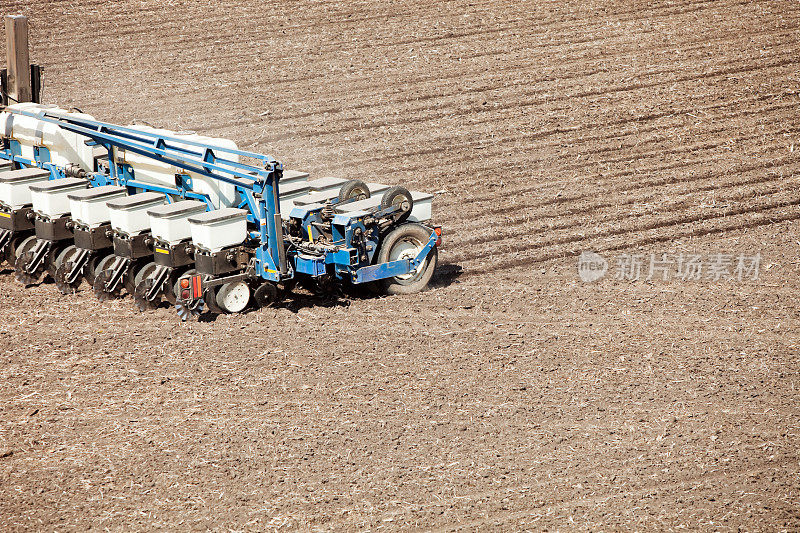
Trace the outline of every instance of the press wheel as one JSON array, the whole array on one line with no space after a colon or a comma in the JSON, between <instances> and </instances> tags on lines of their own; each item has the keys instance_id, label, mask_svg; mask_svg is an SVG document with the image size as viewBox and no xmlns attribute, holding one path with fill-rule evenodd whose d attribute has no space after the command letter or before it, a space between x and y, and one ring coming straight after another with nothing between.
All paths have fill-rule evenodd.
<instances>
[{"instance_id":1,"label":"press wheel","mask_svg":"<svg viewBox=\"0 0 800 533\"><path fill-rule=\"evenodd\" d=\"M98 261L94 270L95 274L91 284L96 297L102 302L112 299L118 298L121 294L121 283L114 291L107 291L106 285L113 275L113 267L116 261L117 257L112 254L105 256Z\"/></svg>"},{"instance_id":2,"label":"press wheel","mask_svg":"<svg viewBox=\"0 0 800 533\"><path fill-rule=\"evenodd\" d=\"M58 254L54 262L55 272L53 276L57 288L63 294L71 294L75 293L82 280L81 274L71 283L67 283L67 278L73 267L73 261L80 251L74 245L70 245Z\"/></svg>"},{"instance_id":3,"label":"press wheel","mask_svg":"<svg viewBox=\"0 0 800 533\"><path fill-rule=\"evenodd\" d=\"M33 255L32 250L35 246L37 242L36 236L31 236L22 241L15 251L15 258L16 276L18 280L25 285L30 285L35 283L41 278L40 273L28 274L26 270L27 265L33 260Z\"/></svg>"},{"instance_id":4,"label":"press wheel","mask_svg":"<svg viewBox=\"0 0 800 533\"><path fill-rule=\"evenodd\" d=\"M280 301L283 296L283 292L278 288L276 284L270 281L265 281L254 291L253 296L255 302L258 307L267 307Z\"/></svg>"},{"instance_id":5,"label":"press wheel","mask_svg":"<svg viewBox=\"0 0 800 533\"><path fill-rule=\"evenodd\" d=\"M249 304L251 297L251 291L249 285L242 281L229 283L224 284L217 288L215 296L215 301L218 307L226 313L237 313L243 311Z\"/></svg>"}]
</instances>

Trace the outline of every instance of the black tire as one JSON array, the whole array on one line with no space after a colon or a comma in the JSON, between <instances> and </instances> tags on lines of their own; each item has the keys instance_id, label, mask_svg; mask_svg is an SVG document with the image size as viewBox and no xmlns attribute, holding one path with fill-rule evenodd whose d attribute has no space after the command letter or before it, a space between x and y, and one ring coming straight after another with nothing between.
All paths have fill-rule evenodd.
<instances>
[{"instance_id":1,"label":"black tire","mask_svg":"<svg viewBox=\"0 0 800 533\"><path fill-rule=\"evenodd\" d=\"M370 198L371 194L366 183L360 180L354 179L355 180L350 180L343 184L340 190L338 198L339 202L357 201Z\"/></svg>"},{"instance_id":2,"label":"black tire","mask_svg":"<svg viewBox=\"0 0 800 533\"><path fill-rule=\"evenodd\" d=\"M376 262L382 263L415 256L414 249L418 250L427 244L432 231L417 223L407 223L397 227L384 238L379 251ZM407 275L380 280L379 284L383 292L390 295L409 294L420 292L426 288L432 277L438 261L438 249L434 246L425 259L415 272Z\"/></svg>"},{"instance_id":3,"label":"black tire","mask_svg":"<svg viewBox=\"0 0 800 533\"><path fill-rule=\"evenodd\" d=\"M253 292L252 297L256 304L259 308L271 306L279 301L283 297L282 292L274 282L268 281L263 281Z\"/></svg>"},{"instance_id":4,"label":"black tire","mask_svg":"<svg viewBox=\"0 0 800 533\"><path fill-rule=\"evenodd\" d=\"M395 186L387 190L381 198L381 208L384 209L390 207L399 207L402 213L396 217L397 222L403 222L409 217L413 208L413 200L409 191L405 188L401 186Z\"/></svg>"}]
</instances>

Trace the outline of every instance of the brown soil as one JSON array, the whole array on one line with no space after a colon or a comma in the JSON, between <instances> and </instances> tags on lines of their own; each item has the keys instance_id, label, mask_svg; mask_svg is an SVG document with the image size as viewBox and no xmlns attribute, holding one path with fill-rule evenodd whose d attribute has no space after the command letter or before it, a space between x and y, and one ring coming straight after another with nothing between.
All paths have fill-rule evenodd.
<instances>
[{"instance_id":1,"label":"brown soil","mask_svg":"<svg viewBox=\"0 0 800 533\"><path fill-rule=\"evenodd\" d=\"M8 270L0 274L0 530L369 529L618 529L797 530L800 526L798 299L800 231L798 5L789 1L377 2L26 1L5 0L2 11L29 15L34 60L45 65L45 99L118 123L140 122L228 137L319 176L363 177L438 193L434 212L447 233L434 288L421 295L331 302L303 296L280 308L184 324L167 308L139 315L129 298L100 305L88 289L64 298L48 283L24 290ZM623 253L762 253L758 281L580 281L575 264L581 250L595 250L611 259Z\"/></svg>"}]
</instances>

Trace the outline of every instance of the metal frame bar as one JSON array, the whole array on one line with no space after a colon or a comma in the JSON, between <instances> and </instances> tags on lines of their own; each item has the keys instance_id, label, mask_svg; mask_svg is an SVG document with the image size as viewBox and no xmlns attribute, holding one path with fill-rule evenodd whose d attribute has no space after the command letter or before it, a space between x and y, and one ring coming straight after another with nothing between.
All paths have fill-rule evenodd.
<instances>
[{"instance_id":1,"label":"metal frame bar","mask_svg":"<svg viewBox=\"0 0 800 533\"><path fill-rule=\"evenodd\" d=\"M417 268L428 255L436 244L439 237L434 229L427 243L420 250L412 260L404 259L363 267L357 270L353 274L353 283L358 284L406 274Z\"/></svg>"}]
</instances>

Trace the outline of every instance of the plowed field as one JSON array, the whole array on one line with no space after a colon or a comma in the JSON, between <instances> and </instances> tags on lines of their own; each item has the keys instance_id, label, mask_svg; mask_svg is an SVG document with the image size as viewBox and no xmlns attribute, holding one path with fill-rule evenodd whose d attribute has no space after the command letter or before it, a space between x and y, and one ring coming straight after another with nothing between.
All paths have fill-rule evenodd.
<instances>
[{"instance_id":1,"label":"plowed field","mask_svg":"<svg viewBox=\"0 0 800 533\"><path fill-rule=\"evenodd\" d=\"M144 123L234 139L241 147L272 154L290 169L408 186L437 194L433 211L446 236L432 290L419 295L331 301L301 295L281 307L183 324L170 308L139 314L129 297L101 305L86 286L75 296L60 296L51 282L24 289L7 269L0 276L0 530L134 530L617 529L796 530L800 528L799 332L800 242L800 5L789 1L590 1L316 2L4 0L0 13L29 15L33 60L45 66L44 99L115 123ZM761 255L758 279L617 279L615 259L630 254L668 256ZM578 254L590 249L609 260L609 276L590 284L578 277Z\"/></svg>"}]
</instances>

